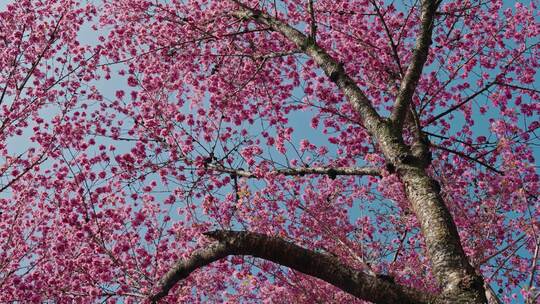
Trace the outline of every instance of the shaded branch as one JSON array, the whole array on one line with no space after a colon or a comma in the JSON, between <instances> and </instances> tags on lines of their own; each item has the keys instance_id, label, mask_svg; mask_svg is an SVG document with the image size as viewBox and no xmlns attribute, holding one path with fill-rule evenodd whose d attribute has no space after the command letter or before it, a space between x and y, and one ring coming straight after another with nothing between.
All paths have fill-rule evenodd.
<instances>
[{"instance_id":1,"label":"shaded branch","mask_svg":"<svg viewBox=\"0 0 540 304\"><path fill-rule=\"evenodd\" d=\"M495 83L500 86L503 86L518 90L529 91L535 93L540 93L540 90L532 89L534 88L529 88L517 85L505 83L498 81Z\"/></svg>"},{"instance_id":2,"label":"shaded branch","mask_svg":"<svg viewBox=\"0 0 540 304\"><path fill-rule=\"evenodd\" d=\"M197 251L188 259L178 261L161 280L157 293L149 298L154 303L165 297L173 286L181 280L186 278L194 271L202 267L231 255L248 255L264 259L293 269L300 272L323 280L358 298L378 303L427 303L433 301L434 296L428 293L403 286L383 279L378 276L372 276L353 269L339 262L336 257L306 249L277 237L272 237L257 233L242 231L223 231L219 230L205 233L206 236L217 241L207 247Z\"/></svg>"},{"instance_id":3,"label":"shaded branch","mask_svg":"<svg viewBox=\"0 0 540 304\"><path fill-rule=\"evenodd\" d=\"M440 1L436 0L426 0L422 3L421 26L421 30L416 42L415 51L414 49L412 60L401 83L398 95L392 111L391 118L397 128L401 130L407 111L409 104L411 104L412 98L418 82L422 73L423 68L428 56L430 46L432 42L432 36L435 14Z\"/></svg>"},{"instance_id":4,"label":"shaded branch","mask_svg":"<svg viewBox=\"0 0 540 304\"><path fill-rule=\"evenodd\" d=\"M277 169L271 172L271 174L293 176L300 176L308 174L318 174L327 175L332 178L341 175L356 175L361 176L365 175L374 176L380 176L381 174L380 169L376 167L300 167L296 168L291 168ZM220 166L209 166L209 169L232 174L237 176L249 178L257 178L258 176L254 173L246 170L227 168Z\"/></svg>"},{"instance_id":5,"label":"shaded branch","mask_svg":"<svg viewBox=\"0 0 540 304\"><path fill-rule=\"evenodd\" d=\"M310 16L310 34L311 40L312 38L315 43L316 39L317 27L314 9L313 6L313 0L309 0L308 3L308 12Z\"/></svg>"}]
</instances>

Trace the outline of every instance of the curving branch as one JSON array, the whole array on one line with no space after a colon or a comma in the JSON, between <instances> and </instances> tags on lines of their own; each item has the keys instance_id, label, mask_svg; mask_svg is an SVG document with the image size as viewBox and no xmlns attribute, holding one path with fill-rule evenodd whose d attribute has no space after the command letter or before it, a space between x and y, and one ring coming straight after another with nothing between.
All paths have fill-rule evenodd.
<instances>
[{"instance_id":1,"label":"curving branch","mask_svg":"<svg viewBox=\"0 0 540 304\"><path fill-rule=\"evenodd\" d=\"M157 292L148 299L154 303L164 298L175 284L189 276L193 271L231 255L248 255L264 259L293 269L300 272L323 280L360 299L380 303L429 303L434 301L434 295L397 284L378 276L372 276L351 268L339 262L337 258L326 254L306 249L277 237L273 237L262 234L243 231L227 231L220 230L205 233L206 236L217 241L205 248L195 252L189 259L178 261L162 279L159 284Z\"/></svg>"},{"instance_id":2,"label":"curving branch","mask_svg":"<svg viewBox=\"0 0 540 304\"><path fill-rule=\"evenodd\" d=\"M334 178L339 175L356 176L381 176L381 170L376 167L371 167L307 167L289 168L277 169L270 172L270 174L292 176L301 176L311 174L327 175L331 178ZM225 173L228 173L236 176L248 178L258 178L257 174L247 170L227 168L222 166L209 166L209 169Z\"/></svg>"},{"instance_id":3,"label":"curving branch","mask_svg":"<svg viewBox=\"0 0 540 304\"><path fill-rule=\"evenodd\" d=\"M224 243L214 243L203 249L196 251L188 260L180 260L174 264L172 268L163 276L159 283L158 291L148 298L153 303L157 302L168 295L169 291L180 281L186 278L194 271L211 263L224 258L231 254L231 250Z\"/></svg>"},{"instance_id":4,"label":"curving branch","mask_svg":"<svg viewBox=\"0 0 540 304\"><path fill-rule=\"evenodd\" d=\"M432 42L432 34L434 25L434 21L437 8L440 3L440 0L426 0L422 2L421 25L420 33L417 39L415 48L413 54L412 60L406 71L399 90L391 115L391 119L396 127L401 130L409 105L410 105L424 66L428 56L430 46Z\"/></svg>"}]
</instances>

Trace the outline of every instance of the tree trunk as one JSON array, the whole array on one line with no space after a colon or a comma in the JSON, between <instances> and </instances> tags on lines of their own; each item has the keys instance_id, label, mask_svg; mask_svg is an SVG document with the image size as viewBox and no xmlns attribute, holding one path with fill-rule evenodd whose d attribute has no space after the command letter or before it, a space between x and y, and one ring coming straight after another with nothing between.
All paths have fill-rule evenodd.
<instances>
[{"instance_id":1,"label":"tree trunk","mask_svg":"<svg viewBox=\"0 0 540 304\"><path fill-rule=\"evenodd\" d=\"M466 257L460 244L458 232L453 220L440 195L438 182L427 175L424 169L410 168L399 173L405 186L406 192L415 214L421 225L422 233L426 241L427 252L433 268L433 272L444 290L439 297L440 303L487 303L483 286L483 278L476 274Z\"/></svg>"}]
</instances>

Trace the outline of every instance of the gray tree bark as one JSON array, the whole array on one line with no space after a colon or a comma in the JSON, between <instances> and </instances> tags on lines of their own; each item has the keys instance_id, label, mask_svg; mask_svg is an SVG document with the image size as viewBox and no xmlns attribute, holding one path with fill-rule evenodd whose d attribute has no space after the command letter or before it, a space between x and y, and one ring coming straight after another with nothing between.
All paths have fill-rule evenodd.
<instances>
[{"instance_id":1,"label":"gray tree bark","mask_svg":"<svg viewBox=\"0 0 540 304\"><path fill-rule=\"evenodd\" d=\"M150 298L154 303L166 295L176 282L185 278L193 271L210 263L231 255L248 255L274 262L311 276L319 278L359 298L378 303L430 303L435 299L433 295L394 283L375 276L368 275L362 271L355 270L343 264L335 257L303 248L276 237L271 237L261 234L249 232L227 231L215 231L204 234L218 242L193 254L190 259L178 261L162 279L159 291Z\"/></svg>"},{"instance_id":2,"label":"gray tree bark","mask_svg":"<svg viewBox=\"0 0 540 304\"><path fill-rule=\"evenodd\" d=\"M347 73L341 64L333 58L312 39L289 25L262 12L248 7L239 1L233 0L241 9L232 13L237 18L254 21L280 33L313 59L341 91L361 117L363 124L376 141L387 160L395 169L405 186L407 197L420 224L432 270L440 285L442 292L437 295L430 295L350 269L334 258L302 248L279 239L246 232L235 232L225 231L208 233L208 236L218 241L216 245L196 254L189 260L179 262L162 280L158 292L152 299L157 300L164 296L176 282L186 277L194 270L229 255L250 255L272 261L324 280L361 299L381 303L487 303L483 278L475 272L463 250L454 221L440 194L440 187L437 181L430 177L426 170L430 164L428 141L420 135L411 146L405 144L402 137L403 125L411 107L411 101L428 55L436 12L440 1L422 0L421 28L413 54L413 58L404 75L390 119L382 118L371 105L370 101Z\"/></svg>"}]
</instances>

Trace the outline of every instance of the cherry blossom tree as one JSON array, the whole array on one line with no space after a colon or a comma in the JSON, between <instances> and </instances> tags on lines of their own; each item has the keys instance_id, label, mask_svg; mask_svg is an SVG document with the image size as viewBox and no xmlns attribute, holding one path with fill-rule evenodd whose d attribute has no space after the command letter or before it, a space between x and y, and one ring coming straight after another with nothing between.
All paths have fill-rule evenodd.
<instances>
[{"instance_id":1,"label":"cherry blossom tree","mask_svg":"<svg viewBox=\"0 0 540 304\"><path fill-rule=\"evenodd\" d=\"M535 157L538 141L540 91L535 86L540 55L537 1L415 0L393 1L371 0L328 1L324 0L104 0L100 1L26 0L9 2L0 14L0 177L0 301L10 303L270 302L287 303L506 303L520 301L534 304L538 300L540 235L539 181Z\"/></svg>"}]
</instances>

